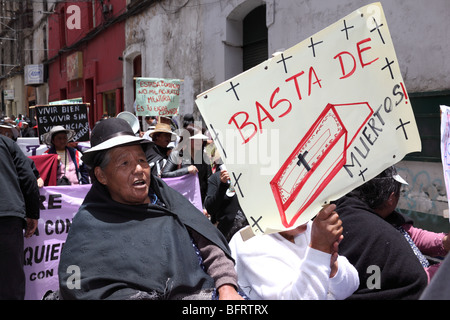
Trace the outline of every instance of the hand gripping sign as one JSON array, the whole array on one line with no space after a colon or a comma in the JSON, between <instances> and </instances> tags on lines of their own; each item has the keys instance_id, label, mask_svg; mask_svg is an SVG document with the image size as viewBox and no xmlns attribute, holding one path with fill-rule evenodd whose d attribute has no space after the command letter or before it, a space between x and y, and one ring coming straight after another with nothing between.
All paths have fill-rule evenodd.
<instances>
[{"instance_id":1,"label":"hand gripping sign","mask_svg":"<svg viewBox=\"0 0 450 320\"><path fill-rule=\"evenodd\" d=\"M339 198L401 160L408 153L421 150L421 143L410 101L402 77L385 16L380 3L373 3L357 10L321 31L285 51L199 95L196 102L230 175L231 181L254 235L258 235L286 230L307 222L316 215L324 204Z\"/></svg>"}]
</instances>

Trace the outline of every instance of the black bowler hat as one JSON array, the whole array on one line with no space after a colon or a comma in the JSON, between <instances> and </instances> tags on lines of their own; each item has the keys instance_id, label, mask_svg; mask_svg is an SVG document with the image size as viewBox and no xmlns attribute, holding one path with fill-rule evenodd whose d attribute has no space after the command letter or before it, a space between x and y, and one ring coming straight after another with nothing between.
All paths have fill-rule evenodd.
<instances>
[{"instance_id":1,"label":"black bowler hat","mask_svg":"<svg viewBox=\"0 0 450 320\"><path fill-rule=\"evenodd\" d=\"M150 141L144 138L136 137L130 125L126 120L119 118L110 118L100 121L93 129L91 135L91 148L83 153L82 160L84 163L91 167L94 165L94 158L97 153L103 151L120 146L140 144L145 143L149 143Z\"/></svg>"}]
</instances>

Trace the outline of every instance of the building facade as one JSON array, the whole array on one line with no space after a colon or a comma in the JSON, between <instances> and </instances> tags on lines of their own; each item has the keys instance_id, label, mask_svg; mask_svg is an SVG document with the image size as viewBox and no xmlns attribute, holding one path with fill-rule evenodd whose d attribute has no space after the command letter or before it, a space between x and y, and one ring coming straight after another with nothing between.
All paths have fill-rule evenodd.
<instances>
[{"instance_id":1,"label":"building facade","mask_svg":"<svg viewBox=\"0 0 450 320\"><path fill-rule=\"evenodd\" d=\"M13 2L9 1L0 1L0 83L1 93L0 110L2 114L8 116L12 115L25 114L27 101L26 98L26 91L23 84L24 80L23 73L25 62L25 38L29 36L31 32L33 24L33 13L32 6L30 1Z\"/></svg>"},{"instance_id":2,"label":"building facade","mask_svg":"<svg viewBox=\"0 0 450 320\"><path fill-rule=\"evenodd\" d=\"M105 114L115 116L123 110L122 61L122 54L125 48L125 22L127 11L125 0L60 2L55 5L54 13L48 17L48 41L49 55L46 64L48 68L48 85L49 89L48 102L69 99L81 98L83 102L89 103L89 120L91 127Z\"/></svg>"}]
</instances>

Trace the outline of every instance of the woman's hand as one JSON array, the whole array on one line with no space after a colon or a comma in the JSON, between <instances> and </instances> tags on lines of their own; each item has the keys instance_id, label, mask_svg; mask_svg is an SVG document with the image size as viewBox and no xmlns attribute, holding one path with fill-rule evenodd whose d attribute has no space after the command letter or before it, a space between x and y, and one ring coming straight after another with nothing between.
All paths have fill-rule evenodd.
<instances>
[{"instance_id":1,"label":"woman's hand","mask_svg":"<svg viewBox=\"0 0 450 320\"><path fill-rule=\"evenodd\" d=\"M191 165L188 167L188 171L190 174L194 174L198 172L198 170L196 166L195 165Z\"/></svg>"},{"instance_id":2,"label":"woman's hand","mask_svg":"<svg viewBox=\"0 0 450 320\"><path fill-rule=\"evenodd\" d=\"M244 300L244 298L240 295L237 292L234 286L226 284L224 284L218 288L219 300Z\"/></svg>"},{"instance_id":3,"label":"woman's hand","mask_svg":"<svg viewBox=\"0 0 450 320\"><path fill-rule=\"evenodd\" d=\"M30 238L34 233L38 225L38 219L26 218L26 225L25 236L26 238Z\"/></svg>"},{"instance_id":4,"label":"woman's hand","mask_svg":"<svg viewBox=\"0 0 450 320\"><path fill-rule=\"evenodd\" d=\"M342 223L338 215L334 210L336 207L333 203L321 210L315 218L312 224L311 235L311 240L310 247L320 251L332 254L335 250L334 249L334 245L336 241L340 241L343 230Z\"/></svg>"},{"instance_id":5,"label":"woman's hand","mask_svg":"<svg viewBox=\"0 0 450 320\"><path fill-rule=\"evenodd\" d=\"M222 183L227 184L230 179L228 172L229 171L223 170L220 173L220 180Z\"/></svg>"}]
</instances>

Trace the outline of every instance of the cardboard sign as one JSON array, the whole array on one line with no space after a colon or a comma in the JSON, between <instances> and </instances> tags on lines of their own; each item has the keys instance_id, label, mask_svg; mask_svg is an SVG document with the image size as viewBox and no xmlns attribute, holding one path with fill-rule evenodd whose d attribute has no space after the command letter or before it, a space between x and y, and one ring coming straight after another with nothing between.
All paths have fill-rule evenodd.
<instances>
[{"instance_id":1,"label":"cardboard sign","mask_svg":"<svg viewBox=\"0 0 450 320\"><path fill-rule=\"evenodd\" d=\"M421 150L421 142L386 20L380 3L374 3L361 8L291 48L198 96L196 102L229 171L241 205L255 235L286 230L305 223L315 216L324 204L337 199L375 176L386 168L398 162L408 153Z\"/></svg>"},{"instance_id":2,"label":"cardboard sign","mask_svg":"<svg viewBox=\"0 0 450 320\"><path fill-rule=\"evenodd\" d=\"M180 91L182 80L174 79L141 78L136 78L136 116L174 116L178 114Z\"/></svg>"},{"instance_id":3,"label":"cardboard sign","mask_svg":"<svg viewBox=\"0 0 450 320\"><path fill-rule=\"evenodd\" d=\"M55 126L60 125L68 129L73 129L76 133L72 141L90 141L89 131L88 110L88 104L73 103L75 104L49 105L36 106L36 113L39 136L48 132Z\"/></svg>"}]
</instances>

